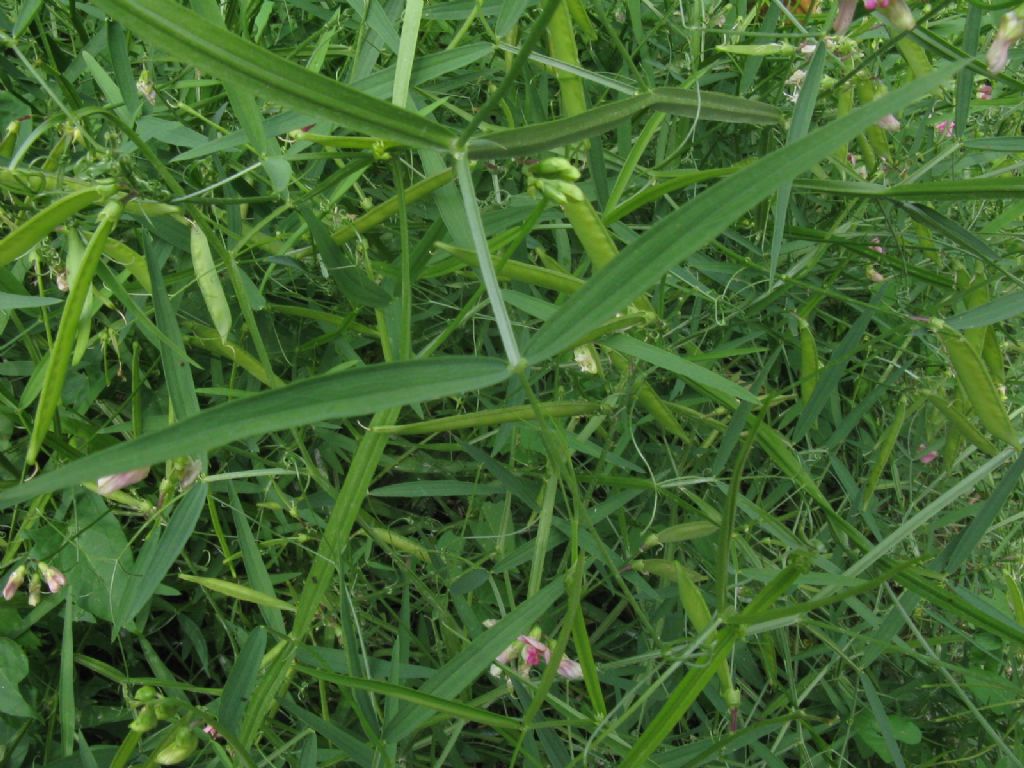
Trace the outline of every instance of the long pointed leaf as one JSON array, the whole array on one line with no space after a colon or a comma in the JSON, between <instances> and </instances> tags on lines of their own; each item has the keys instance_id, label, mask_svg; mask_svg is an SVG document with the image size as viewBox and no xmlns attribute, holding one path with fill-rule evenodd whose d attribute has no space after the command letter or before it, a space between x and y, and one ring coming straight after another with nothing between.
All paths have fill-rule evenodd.
<instances>
[{"instance_id":1,"label":"long pointed leaf","mask_svg":"<svg viewBox=\"0 0 1024 768\"><path fill-rule=\"evenodd\" d=\"M303 112L316 115L366 134L411 146L446 149L454 136L448 129L417 114L373 98L323 75L316 74L261 47L210 23L191 11L166 0L96 0L95 4L149 42L158 46L179 59L193 64L227 82L237 84Z\"/></svg>"},{"instance_id":2,"label":"long pointed leaf","mask_svg":"<svg viewBox=\"0 0 1024 768\"><path fill-rule=\"evenodd\" d=\"M489 386L504 380L509 374L504 362L490 358L453 357L368 366L315 377L291 385L211 408L164 429L79 459L28 482L0 492L0 508L103 476L185 455L193 455L237 440L321 421L368 414L387 408L429 400Z\"/></svg>"}]
</instances>

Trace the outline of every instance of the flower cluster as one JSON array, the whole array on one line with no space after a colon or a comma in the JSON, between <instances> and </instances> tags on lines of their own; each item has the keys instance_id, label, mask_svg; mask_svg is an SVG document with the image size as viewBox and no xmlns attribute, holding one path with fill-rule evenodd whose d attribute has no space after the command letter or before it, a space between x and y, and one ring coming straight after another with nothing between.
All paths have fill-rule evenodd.
<instances>
[{"instance_id":1,"label":"flower cluster","mask_svg":"<svg viewBox=\"0 0 1024 768\"><path fill-rule=\"evenodd\" d=\"M45 583L50 594L58 593L67 583L65 575L59 570L40 560L31 568L25 564L18 566L9 576L2 592L4 600L11 601L28 577L29 582L28 591L28 606L35 607L40 602L43 581Z\"/></svg>"},{"instance_id":2,"label":"flower cluster","mask_svg":"<svg viewBox=\"0 0 1024 768\"><path fill-rule=\"evenodd\" d=\"M520 675L528 676L532 668L539 666L542 661L546 664L550 663L553 653L551 647L541 639L543 634L539 627L534 627L528 635L521 635L495 658L495 662L490 669L490 674L494 677L500 677L504 675L503 667L512 666L518 658L518 671ZM569 680L579 680L583 678L582 666L576 661L563 654L559 662L557 672L560 677ZM496 622L492 619L484 622L487 627L493 626Z\"/></svg>"}]
</instances>

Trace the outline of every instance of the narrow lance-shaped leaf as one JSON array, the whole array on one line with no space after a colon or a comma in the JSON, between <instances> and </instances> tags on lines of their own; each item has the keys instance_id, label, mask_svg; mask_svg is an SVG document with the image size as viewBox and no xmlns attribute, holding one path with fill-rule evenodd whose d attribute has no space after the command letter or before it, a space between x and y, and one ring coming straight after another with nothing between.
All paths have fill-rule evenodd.
<instances>
[{"instance_id":1,"label":"narrow lance-shaped leaf","mask_svg":"<svg viewBox=\"0 0 1024 768\"><path fill-rule=\"evenodd\" d=\"M178 59L188 62L228 82L237 84L308 114L312 114L379 138L393 140L409 146L443 149L448 147L454 135L447 129L417 114L368 96L357 90L325 76L313 73L209 22L189 10L165 0L96 0L95 4L147 41L158 46Z\"/></svg>"},{"instance_id":2,"label":"narrow lance-shaped leaf","mask_svg":"<svg viewBox=\"0 0 1024 768\"><path fill-rule=\"evenodd\" d=\"M453 357L376 365L318 376L284 387L211 408L166 428L79 459L33 480L0 492L0 508L103 476L185 455L195 455L233 441L321 421L368 414L384 409L452 395L497 384L509 376L506 364L492 358Z\"/></svg>"},{"instance_id":3,"label":"narrow lance-shaped leaf","mask_svg":"<svg viewBox=\"0 0 1024 768\"><path fill-rule=\"evenodd\" d=\"M724 231L743 213L773 193L781 182L807 170L826 156L838 145L852 138L886 114L897 112L955 74L966 62L957 60L875 101L748 166L699 195L656 224L644 235L628 245L608 268L592 279L559 309L558 313L532 338L524 354L532 363L549 358L604 322L643 291L656 283L669 269L697 251Z\"/></svg>"}]
</instances>

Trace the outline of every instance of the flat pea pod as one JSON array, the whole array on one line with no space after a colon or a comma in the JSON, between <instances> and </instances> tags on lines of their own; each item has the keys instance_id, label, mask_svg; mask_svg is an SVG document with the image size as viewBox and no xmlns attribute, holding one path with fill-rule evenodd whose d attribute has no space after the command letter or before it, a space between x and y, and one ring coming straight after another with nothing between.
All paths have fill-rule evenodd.
<instances>
[{"instance_id":1,"label":"flat pea pod","mask_svg":"<svg viewBox=\"0 0 1024 768\"><path fill-rule=\"evenodd\" d=\"M105 248L105 255L127 269L147 293L152 293L151 281L145 259L142 255L123 243L113 238L108 238Z\"/></svg>"},{"instance_id":2,"label":"flat pea pod","mask_svg":"<svg viewBox=\"0 0 1024 768\"><path fill-rule=\"evenodd\" d=\"M644 541L642 549L660 546L666 544L692 540L705 537L717 532L719 528L718 524L709 521L697 520L670 526L657 533L651 534Z\"/></svg>"},{"instance_id":3,"label":"flat pea pod","mask_svg":"<svg viewBox=\"0 0 1024 768\"><path fill-rule=\"evenodd\" d=\"M957 285L963 284L966 288L964 295L964 302L967 309L974 309L988 303L991 298L987 283L981 273L970 279L965 269L958 269L957 274ZM964 335L976 351L982 352L986 335L987 326L964 329Z\"/></svg>"},{"instance_id":4,"label":"flat pea pod","mask_svg":"<svg viewBox=\"0 0 1024 768\"><path fill-rule=\"evenodd\" d=\"M662 399L648 382L639 379L635 386L634 393L637 400L651 416L659 426L688 444L692 442L691 438ZM629 375L631 366L628 359L620 353L610 349L604 348L615 368L623 375Z\"/></svg>"},{"instance_id":5,"label":"flat pea pod","mask_svg":"<svg viewBox=\"0 0 1024 768\"><path fill-rule=\"evenodd\" d=\"M11 121L8 125L5 131L2 141L0 141L0 158L8 159L12 156L15 145L20 129L20 121Z\"/></svg>"},{"instance_id":6,"label":"flat pea pod","mask_svg":"<svg viewBox=\"0 0 1024 768\"><path fill-rule=\"evenodd\" d=\"M800 348L800 392L802 402L806 405L811 399L816 385L820 367L816 344L809 322L803 316L798 316Z\"/></svg>"},{"instance_id":7,"label":"flat pea pod","mask_svg":"<svg viewBox=\"0 0 1024 768\"><path fill-rule=\"evenodd\" d=\"M191 228L190 247L193 266L199 288L214 326L222 340L226 342L232 323L231 309L218 276L211 249L206 235L196 223L192 223Z\"/></svg>"},{"instance_id":8,"label":"flat pea pod","mask_svg":"<svg viewBox=\"0 0 1024 768\"><path fill-rule=\"evenodd\" d=\"M853 111L854 104L854 95L853 86L846 84L837 89L836 94L837 118L841 118ZM836 156L839 162L845 164L848 160L849 148L847 143L843 143L836 151Z\"/></svg>"},{"instance_id":9,"label":"flat pea pod","mask_svg":"<svg viewBox=\"0 0 1024 768\"><path fill-rule=\"evenodd\" d=\"M5 266L19 257L33 247L57 227L78 212L110 196L117 189L112 185L100 185L71 193L43 209L12 231L0 241L0 267Z\"/></svg>"},{"instance_id":10,"label":"flat pea pod","mask_svg":"<svg viewBox=\"0 0 1024 768\"><path fill-rule=\"evenodd\" d=\"M561 206L574 232L588 256L595 272L600 271L609 265L618 254L618 250L607 228L591 204L582 194L575 196L567 196ZM643 295L634 302L636 307L647 312L654 312L653 304Z\"/></svg>"},{"instance_id":11,"label":"flat pea pod","mask_svg":"<svg viewBox=\"0 0 1024 768\"><path fill-rule=\"evenodd\" d=\"M994 328L991 326L987 327L981 354L982 358L986 365L995 383L999 386L1005 384L1005 372L1003 356Z\"/></svg>"},{"instance_id":12,"label":"flat pea pod","mask_svg":"<svg viewBox=\"0 0 1024 768\"><path fill-rule=\"evenodd\" d=\"M1019 447L1019 438L1004 407L995 383L988 369L978 354L962 334L943 324L937 330L966 395L984 427L993 435L1014 447Z\"/></svg>"},{"instance_id":13,"label":"flat pea pod","mask_svg":"<svg viewBox=\"0 0 1024 768\"><path fill-rule=\"evenodd\" d=\"M914 79L920 78L928 74L933 70L933 66L925 50L917 42L902 34L896 41L896 46L909 67Z\"/></svg>"},{"instance_id":14,"label":"flat pea pod","mask_svg":"<svg viewBox=\"0 0 1024 768\"><path fill-rule=\"evenodd\" d=\"M430 562L430 555L428 550L414 540L385 528L369 525L363 525L364 530L379 544L386 547L390 547L401 552L412 556L424 562Z\"/></svg>"},{"instance_id":15,"label":"flat pea pod","mask_svg":"<svg viewBox=\"0 0 1024 768\"><path fill-rule=\"evenodd\" d=\"M57 334L50 352L45 381L41 391L26 457L26 464L33 464L52 422L59 403L69 364L79 322L106 239L117 224L123 210L123 203L117 199L107 203L98 216L96 229L86 247L75 285L70 289L62 312Z\"/></svg>"},{"instance_id":16,"label":"flat pea pod","mask_svg":"<svg viewBox=\"0 0 1024 768\"><path fill-rule=\"evenodd\" d=\"M953 407L940 396L933 394L929 394L926 399L943 414L954 429L965 438L974 444L985 453L994 457L998 452L998 448L972 424L965 415Z\"/></svg>"},{"instance_id":17,"label":"flat pea pod","mask_svg":"<svg viewBox=\"0 0 1024 768\"><path fill-rule=\"evenodd\" d=\"M1008 573L1004 573L1004 578L1007 589L1007 599L1016 620L1018 624L1024 624L1024 595L1019 584L1012 574Z\"/></svg>"},{"instance_id":18,"label":"flat pea pod","mask_svg":"<svg viewBox=\"0 0 1024 768\"><path fill-rule=\"evenodd\" d=\"M67 247L67 252L65 264L66 272L66 282L69 288L73 288L78 278L85 255L85 244L76 229L69 227L66 231L65 235Z\"/></svg>"},{"instance_id":19,"label":"flat pea pod","mask_svg":"<svg viewBox=\"0 0 1024 768\"><path fill-rule=\"evenodd\" d=\"M676 579L679 597L684 610L697 632L701 633L708 627L711 621L710 611L705 600L694 582L689 576L686 569L679 563L675 562ZM739 694L733 687L727 658L722 660L715 669L720 681L722 695L726 698L730 706L736 706Z\"/></svg>"},{"instance_id":20,"label":"flat pea pod","mask_svg":"<svg viewBox=\"0 0 1024 768\"><path fill-rule=\"evenodd\" d=\"M578 69L580 64L571 14L565 2L559 4L547 26L548 49L551 57ZM577 74L559 68L555 73L558 81L562 117L572 117L586 112L587 106L582 80Z\"/></svg>"},{"instance_id":21,"label":"flat pea pod","mask_svg":"<svg viewBox=\"0 0 1024 768\"><path fill-rule=\"evenodd\" d=\"M891 153L888 138L885 131L879 125L874 124L865 129L864 136L877 158L891 158ZM882 95L881 88L869 79L863 78L858 80L856 88L858 97L863 105L867 105Z\"/></svg>"},{"instance_id":22,"label":"flat pea pod","mask_svg":"<svg viewBox=\"0 0 1024 768\"><path fill-rule=\"evenodd\" d=\"M882 473L890 458L903 426L907 411L907 404L905 400L901 399L891 422L885 429L878 441L871 469L864 485L861 496L861 508L867 510Z\"/></svg>"}]
</instances>

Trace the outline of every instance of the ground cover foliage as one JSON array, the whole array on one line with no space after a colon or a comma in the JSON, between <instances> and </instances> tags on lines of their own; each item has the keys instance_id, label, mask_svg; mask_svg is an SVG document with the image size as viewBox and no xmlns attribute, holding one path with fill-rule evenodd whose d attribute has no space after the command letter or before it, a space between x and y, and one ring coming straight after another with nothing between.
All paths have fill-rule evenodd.
<instances>
[{"instance_id":1,"label":"ground cover foliage","mask_svg":"<svg viewBox=\"0 0 1024 768\"><path fill-rule=\"evenodd\" d=\"M1010 6L939 2L925 7L691 2L202 0L1 0L0 126L9 126L0 144L0 553L7 600L0 605L0 765L547 766L1022 765L1020 674L1024 628L1017 416L1020 406L1021 79Z\"/></svg>"}]
</instances>

